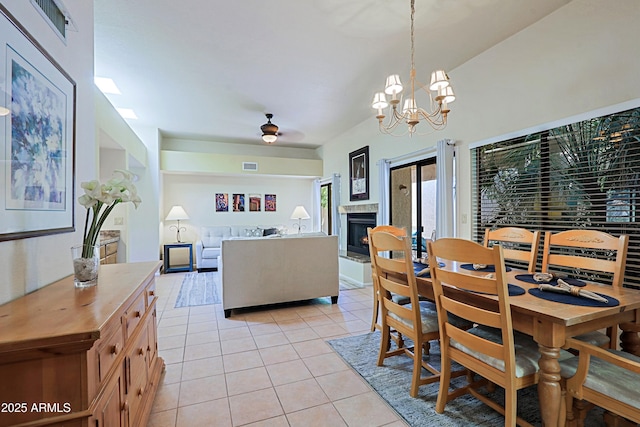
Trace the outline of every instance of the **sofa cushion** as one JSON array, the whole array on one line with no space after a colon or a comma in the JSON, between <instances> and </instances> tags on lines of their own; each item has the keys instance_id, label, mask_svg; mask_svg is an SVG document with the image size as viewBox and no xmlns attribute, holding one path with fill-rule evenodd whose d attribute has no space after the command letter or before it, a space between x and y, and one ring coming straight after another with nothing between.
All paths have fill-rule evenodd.
<instances>
[{"instance_id":1,"label":"sofa cushion","mask_svg":"<svg viewBox=\"0 0 640 427\"><path fill-rule=\"evenodd\" d=\"M203 227L201 230L201 239L204 247L220 247L222 239L231 236L231 228L227 226L214 226L210 227Z\"/></svg>"},{"instance_id":2,"label":"sofa cushion","mask_svg":"<svg viewBox=\"0 0 640 427\"><path fill-rule=\"evenodd\" d=\"M217 247L205 247L202 252L202 258L206 258L208 259L212 258L216 258L221 255L221 247L219 246Z\"/></svg>"}]
</instances>

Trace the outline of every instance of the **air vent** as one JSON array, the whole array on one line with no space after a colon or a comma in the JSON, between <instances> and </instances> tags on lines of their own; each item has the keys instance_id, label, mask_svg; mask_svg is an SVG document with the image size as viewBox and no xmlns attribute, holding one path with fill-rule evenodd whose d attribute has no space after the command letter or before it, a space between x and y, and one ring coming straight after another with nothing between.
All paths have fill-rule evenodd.
<instances>
[{"instance_id":1,"label":"air vent","mask_svg":"<svg viewBox=\"0 0 640 427\"><path fill-rule=\"evenodd\" d=\"M67 29L75 29L75 26L72 21L68 12L62 2L62 0L31 0L32 3L41 14L45 18L49 24L63 40L66 40L66 35Z\"/></svg>"},{"instance_id":2,"label":"air vent","mask_svg":"<svg viewBox=\"0 0 640 427\"><path fill-rule=\"evenodd\" d=\"M242 170L245 171L257 171L258 169L258 163L256 162L243 162L242 165Z\"/></svg>"}]
</instances>

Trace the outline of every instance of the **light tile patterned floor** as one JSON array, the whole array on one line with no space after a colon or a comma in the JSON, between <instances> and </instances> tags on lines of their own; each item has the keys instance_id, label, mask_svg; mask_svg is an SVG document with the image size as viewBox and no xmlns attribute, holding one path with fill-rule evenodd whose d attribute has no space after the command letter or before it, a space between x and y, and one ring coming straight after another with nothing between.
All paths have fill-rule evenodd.
<instances>
[{"instance_id":1,"label":"light tile patterned floor","mask_svg":"<svg viewBox=\"0 0 640 427\"><path fill-rule=\"evenodd\" d=\"M157 276L158 303L157 307L159 352L167 364L154 404L148 427L179 427L292 426L296 427L329 426L371 427L380 426L399 427L407 425L387 405L326 343L326 339L364 333L369 330L372 305L372 287L340 291L339 304L331 305L328 300L317 303L242 312L225 319L221 305L173 308L184 274L176 273Z\"/></svg>"}]
</instances>

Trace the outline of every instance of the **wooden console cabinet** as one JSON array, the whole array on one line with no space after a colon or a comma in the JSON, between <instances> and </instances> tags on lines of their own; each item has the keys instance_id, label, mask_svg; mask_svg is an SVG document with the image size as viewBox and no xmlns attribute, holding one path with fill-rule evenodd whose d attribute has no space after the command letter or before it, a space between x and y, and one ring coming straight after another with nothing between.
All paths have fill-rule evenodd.
<instances>
[{"instance_id":1,"label":"wooden console cabinet","mask_svg":"<svg viewBox=\"0 0 640 427\"><path fill-rule=\"evenodd\" d=\"M0 426L29 427L41 426L74 427L137 427L146 425L164 366L164 362L157 353L157 337L155 275L160 266L160 262L101 265L99 274L98 285L90 288L75 289L72 277L68 277L11 302L0 306Z\"/></svg>"}]
</instances>

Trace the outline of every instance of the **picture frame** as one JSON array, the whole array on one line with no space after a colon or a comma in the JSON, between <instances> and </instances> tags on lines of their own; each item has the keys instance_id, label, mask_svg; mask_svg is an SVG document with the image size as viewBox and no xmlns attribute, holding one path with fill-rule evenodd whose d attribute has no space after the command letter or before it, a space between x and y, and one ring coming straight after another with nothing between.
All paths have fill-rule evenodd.
<instances>
[{"instance_id":1,"label":"picture frame","mask_svg":"<svg viewBox=\"0 0 640 427\"><path fill-rule=\"evenodd\" d=\"M275 194L265 194L265 212L275 212L277 207L276 196Z\"/></svg>"},{"instance_id":2,"label":"picture frame","mask_svg":"<svg viewBox=\"0 0 640 427\"><path fill-rule=\"evenodd\" d=\"M350 201L369 200L369 146L364 147L349 153L349 191Z\"/></svg>"},{"instance_id":3,"label":"picture frame","mask_svg":"<svg viewBox=\"0 0 640 427\"><path fill-rule=\"evenodd\" d=\"M249 197L249 207L250 212L260 212L261 210L261 195L259 194L250 194Z\"/></svg>"},{"instance_id":4,"label":"picture frame","mask_svg":"<svg viewBox=\"0 0 640 427\"><path fill-rule=\"evenodd\" d=\"M216 193L215 196L215 206L216 212L228 212L229 210L229 206L228 193Z\"/></svg>"},{"instance_id":5,"label":"picture frame","mask_svg":"<svg viewBox=\"0 0 640 427\"><path fill-rule=\"evenodd\" d=\"M75 231L74 217L75 203L75 147L76 83L15 18L0 3L0 48L4 54L0 56L0 106L9 110L8 114L0 117L0 175L0 241L20 239Z\"/></svg>"},{"instance_id":6,"label":"picture frame","mask_svg":"<svg viewBox=\"0 0 640 427\"><path fill-rule=\"evenodd\" d=\"M232 197L232 208L233 212L244 212L245 210L245 195L243 194L234 193Z\"/></svg>"}]
</instances>

